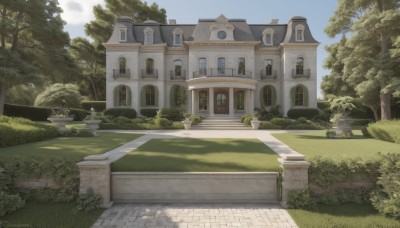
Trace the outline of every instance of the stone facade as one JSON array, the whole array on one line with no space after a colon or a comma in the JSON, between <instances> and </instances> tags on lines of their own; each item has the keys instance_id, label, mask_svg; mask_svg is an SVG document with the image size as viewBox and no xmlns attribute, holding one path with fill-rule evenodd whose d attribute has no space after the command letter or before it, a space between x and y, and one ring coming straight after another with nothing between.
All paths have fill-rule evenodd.
<instances>
[{"instance_id":1,"label":"stone facade","mask_svg":"<svg viewBox=\"0 0 400 228\"><path fill-rule=\"evenodd\" d=\"M243 19L227 19L222 15L216 19L200 19L198 23L193 25L181 24L160 24L154 21L146 21L142 23L134 23L127 17L118 18L112 35L107 43L102 44L107 48L106 62L107 108L131 106L140 113L140 109L151 108L155 109L172 107L186 110L193 114L202 114L208 116L219 114L238 116L248 113L253 113L254 108L268 109L277 104L285 115L290 108L307 107L316 109L317 48L319 44L312 36L305 17L294 17L286 24L277 24L276 21L269 24L255 25L249 24Z\"/></svg>"}]
</instances>

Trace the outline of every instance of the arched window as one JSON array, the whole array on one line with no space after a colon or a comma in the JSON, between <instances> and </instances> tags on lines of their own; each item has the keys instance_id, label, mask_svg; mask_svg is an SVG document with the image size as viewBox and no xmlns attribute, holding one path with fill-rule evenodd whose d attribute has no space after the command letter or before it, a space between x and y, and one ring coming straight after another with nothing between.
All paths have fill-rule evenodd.
<instances>
[{"instance_id":1,"label":"arched window","mask_svg":"<svg viewBox=\"0 0 400 228\"><path fill-rule=\"evenodd\" d=\"M177 28L173 30L173 45L176 46L181 46L182 44L183 30L181 28Z\"/></svg>"},{"instance_id":2,"label":"arched window","mask_svg":"<svg viewBox=\"0 0 400 228\"><path fill-rule=\"evenodd\" d=\"M131 106L131 91L129 87L124 85L120 85L114 89L114 105L115 107L124 106Z\"/></svg>"},{"instance_id":3,"label":"arched window","mask_svg":"<svg viewBox=\"0 0 400 228\"><path fill-rule=\"evenodd\" d=\"M153 42L154 30L152 28L148 27L144 29L144 44L147 45L153 44Z\"/></svg>"},{"instance_id":4,"label":"arched window","mask_svg":"<svg viewBox=\"0 0 400 228\"><path fill-rule=\"evenodd\" d=\"M268 76L272 75L272 65L273 61L271 59L267 59L265 62L265 75Z\"/></svg>"},{"instance_id":5,"label":"arched window","mask_svg":"<svg viewBox=\"0 0 400 228\"><path fill-rule=\"evenodd\" d=\"M239 58L238 61L238 74L241 75L245 75L246 69L245 58Z\"/></svg>"},{"instance_id":6,"label":"arched window","mask_svg":"<svg viewBox=\"0 0 400 228\"><path fill-rule=\"evenodd\" d=\"M300 24L296 26L295 29L295 40L298 41L304 41L304 33L305 27L302 25Z\"/></svg>"},{"instance_id":7,"label":"arched window","mask_svg":"<svg viewBox=\"0 0 400 228\"><path fill-rule=\"evenodd\" d=\"M304 73L304 58L300 57L298 59L297 57L296 66L296 75L303 75Z\"/></svg>"},{"instance_id":8,"label":"arched window","mask_svg":"<svg viewBox=\"0 0 400 228\"><path fill-rule=\"evenodd\" d=\"M119 31L120 35L119 33L120 37L119 35L119 41L122 42L127 41L127 33L125 28L120 28Z\"/></svg>"},{"instance_id":9,"label":"arched window","mask_svg":"<svg viewBox=\"0 0 400 228\"><path fill-rule=\"evenodd\" d=\"M224 75L225 73L225 58L218 58L218 68L217 70L219 75Z\"/></svg>"},{"instance_id":10,"label":"arched window","mask_svg":"<svg viewBox=\"0 0 400 228\"><path fill-rule=\"evenodd\" d=\"M295 106L308 106L308 92L307 87L306 87L302 85L298 85L294 87L293 87L290 92L291 92L292 105Z\"/></svg>"},{"instance_id":11,"label":"arched window","mask_svg":"<svg viewBox=\"0 0 400 228\"><path fill-rule=\"evenodd\" d=\"M178 107L185 106L187 97L186 94L186 88L183 86L177 85L175 85L171 87L170 98L170 103L171 107Z\"/></svg>"},{"instance_id":12,"label":"arched window","mask_svg":"<svg viewBox=\"0 0 400 228\"><path fill-rule=\"evenodd\" d=\"M126 59L124 57L120 57L119 60L119 70L121 74L125 74L126 72Z\"/></svg>"},{"instance_id":13,"label":"arched window","mask_svg":"<svg viewBox=\"0 0 400 228\"><path fill-rule=\"evenodd\" d=\"M154 73L154 60L150 58L146 59L146 72L149 76L150 75Z\"/></svg>"},{"instance_id":14,"label":"arched window","mask_svg":"<svg viewBox=\"0 0 400 228\"><path fill-rule=\"evenodd\" d=\"M205 58L200 58L199 61L199 71L200 75L206 75L207 71L207 62Z\"/></svg>"},{"instance_id":15,"label":"arched window","mask_svg":"<svg viewBox=\"0 0 400 228\"><path fill-rule=\"evenodd\" d=\"M261 106L264 107L270 107L276 105L276 91L274 87L270 85L266 85L268 86L264 86L261 91Z\"/></svg>"},{"instance_id":16,"label":"arched window","mask_svg":"<svg viewBox=\"0 0 400 228\"><path fill-rule=\"evenodd\" d=\"M175 76L182 76L182 61L180 60L175 60L174 63L174 68Z\"/></svg>"},{"instance_id":17,"label":"arched window","mask_svg":"<svg viewBox=\"0 0 400 228\"><path fill-rule=\"evenodd\" d=\"M263 42L265 46L271 46L273 45L273 41L274 29L270 28L268 28L264 30L262 36L263 34L262 40L263 38Z\"/></svg>"},{"instance_id":18,"label":"arched window","mask_svg":"<svg viewBox=\"0 0 400 228\"><path fill-rule=\"evenodd\" d=\"M142 107L151 106L158 106L158 92L157 87L156 87L152 85L147 85L142 87L140 97L140 102Z\"/></svg>"}]
</instances>

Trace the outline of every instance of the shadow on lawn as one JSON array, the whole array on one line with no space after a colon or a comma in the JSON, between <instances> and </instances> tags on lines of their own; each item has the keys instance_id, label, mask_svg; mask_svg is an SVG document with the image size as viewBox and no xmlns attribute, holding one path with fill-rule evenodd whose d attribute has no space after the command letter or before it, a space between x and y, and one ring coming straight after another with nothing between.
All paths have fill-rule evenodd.
<instances>
[{"instance_id":1,"label":"shadow on lawn","mask_svg":"<svg viewBox=\"0 0 400 228\"><path fill-rule=\"evenodd\" d=\"M301 139L317 139L319 140L326 139L328 140L328 138L324 135L325 136L317 135L295 135L296 138ZM352 138L341 138L329 139L330 140L363 140L370 139L360 135L354 135L354 137Z\"/></svg>"}]
</instances>

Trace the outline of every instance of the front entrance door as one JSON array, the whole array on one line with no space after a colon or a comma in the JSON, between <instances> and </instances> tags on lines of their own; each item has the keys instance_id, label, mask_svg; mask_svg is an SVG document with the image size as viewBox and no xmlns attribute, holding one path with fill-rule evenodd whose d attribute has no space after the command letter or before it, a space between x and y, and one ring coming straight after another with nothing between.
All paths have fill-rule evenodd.
<instances>
[{"instance_id":1,"label":"front entrance door","mask_svg":"<svg viewBox=\"0 0 400 228\"><path fill-rule=\"evenodd\" d=\"M217 114L229 114L229 99L228 92L226 91L216 91L214 97L214 112Z\"/></svg>"}]
</instances>

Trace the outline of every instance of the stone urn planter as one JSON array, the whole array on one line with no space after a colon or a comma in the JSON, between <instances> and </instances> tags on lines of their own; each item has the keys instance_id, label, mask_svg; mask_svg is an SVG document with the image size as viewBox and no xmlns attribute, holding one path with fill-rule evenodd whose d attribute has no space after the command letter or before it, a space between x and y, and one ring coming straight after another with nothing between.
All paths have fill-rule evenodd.
<instances>
[{"instance_id":1,"label":"stone urn planter","mask_svg":"<svg viewBox=\"0 0 400 228\"><path fill-rule=\"evenodd\" d=\"M345 135L350 136L354 135L352 133L351 123L352 125L353 120L347 117L343 117L339 119L338 118L336 132L336 136L340 136Z\"/></svg>"},{"instance_id":2,"label":"stone urn planter","mask_svg":"<svg viewBox=\"0 0 400 228\"><path fill-rule=\"evenodd\" d=\"M50 121L58 127L58 129L59 133L64 134L64 133L69 130L66 128L66 124L69 122L73 121L73 118L71 117L50 117L46 119Z\"/></svg>"},{"instance_id":3,"label":"stone urn planter","mask_svg":"<svg viewBox=\"0 0 400 228\"><path fill-rule=\"evenodd\" d=\"M259 118L252 118L254 119L250 122L253 130L258 130L261 123L262 122L257 119Z\"/></svg>"},{"instance_id":4,"label":"stone urn planter","mask_svg":"<svg viewBox=\"0 0 400 228\"><path fill-rule=\"evenodd\" d=\"M99 127L99 123L101 123L101 120L90 119L88 120L83 120L83 121L87 126L88 129L92 132L95 137L96 135L96 131Z\"/></svg>"},{"instance_id":5,"label":"stone urn planter","mask_svg":"<svg viewBox=\"0 0 400 228\"><path fill-rule=\"evenodd\" d=\"M189 130L191 128L192 122L189 118L185 118L185 120L181 122L185 125L184 126L185 130Z\"/></svg>"}]
</instances>

